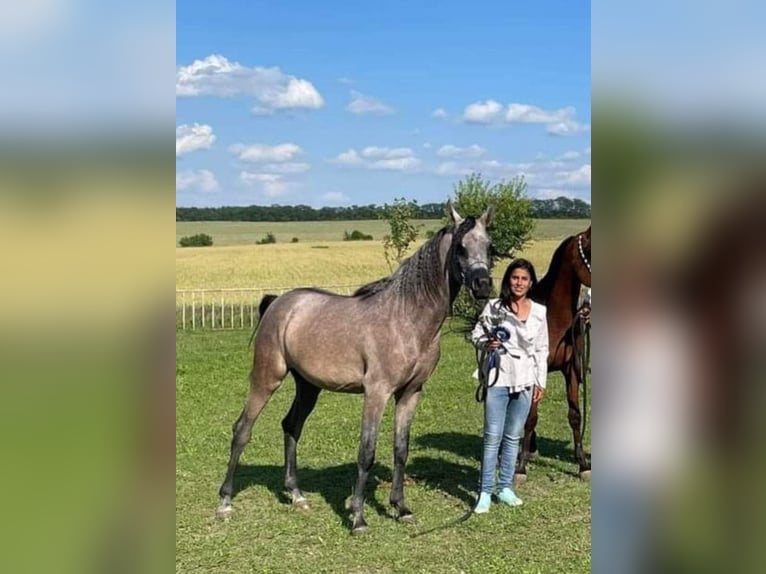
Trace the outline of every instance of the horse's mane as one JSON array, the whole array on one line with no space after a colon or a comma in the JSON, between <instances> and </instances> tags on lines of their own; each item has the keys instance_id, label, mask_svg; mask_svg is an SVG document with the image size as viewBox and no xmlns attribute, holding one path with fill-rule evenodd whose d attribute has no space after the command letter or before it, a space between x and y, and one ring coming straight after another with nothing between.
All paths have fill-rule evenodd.
<instances>
[{"instance_id":1,"label":"horse's mane","mask_svg":"<svg viewBox=\"0 0 766 574\"><path fill-rule=\"evenodd\" d=\"M538 302L546 300L557 277L558 271L562 263L565 251L568 245L576 236L572 235L564 239L556 249L553 254L550 264L543 278L538 281L533 290L531 297Z\"/></svg>"},{"instance_id":2,"label":"horse's mane","mask_svg":"<svg viewBox=\"0 0 766 574\"><path fill-rule=\"evenodd\" d=\"M438 231L412 255L403 261L393 274L363 285L356 290L352 296L366 298L384 291L395 293L401 297L417 301L424 299L435 299L439 297L443 286L445 270L440 259L440 244L445 235L453 234L453 242L461 240L463 236L475 226L475 217L466 217L458 227L453 224L445 226Z\"/></svg>"}]
</instances>

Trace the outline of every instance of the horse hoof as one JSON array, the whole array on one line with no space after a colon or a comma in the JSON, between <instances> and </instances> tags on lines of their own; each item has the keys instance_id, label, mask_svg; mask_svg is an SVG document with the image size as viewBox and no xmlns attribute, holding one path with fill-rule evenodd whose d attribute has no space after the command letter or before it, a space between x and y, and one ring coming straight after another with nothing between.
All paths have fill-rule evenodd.
<instances>
[{"instance_id":1,"label":"horse hoof","mask_svg":"<svg viewBox=\"0 0 766 574\"><path fill-rule=\"evenodd\" d=\"M305 498L300 498L293 500L292 504L294 508L304 511L305 510L309 510L310 506L308 500Z\"/></svg>"},{"instance_id":2,"label":"horse hoof","mask_svg":"<svg viewBox=\"0 0 766 574\"><path fill-rule=\"evenodd\" d=\"M368 526L365 524L363 524L352 528L351 534L354 536L359 536L365 534L368 530Z\"/></svg>"},{"instance_id":3,"label":"horse hoof","mask_svg":"<svg viewBox=\"0 0 766 574\"><path fill-rule=\"evenodd\" d=\"M538 451L533 451L528 454L528 458L529 460L533 460L537 459L539 454Z\"/></svg>"},{"instance_id":4,"label":"horse hoof","mask_svg":"<svg viewBox=\"0 0 766 574\"><path fill-rule=\"evenodd\" d=\"M579 478L584 481L590 482L591 480L591 470L589 469L590 470L585 470L580 472L579 474Z\"/></svg>"},{"instance_id":5,"label":"horse hoof","mask_svg":"<svg viewBox=\"0 0 766 574\"><path fill-rule=\"evenodd\" d=\"M399 515L396 521L406 523L410 523L410 524L415 522L415 518L413 513L410 512Z\"/></svg>"},{"instance_id":6,"label":"horse hoof","mask_svg":"<svg viewBox=\"0 0 766 574\"><path fill-rule=\"evenodd\" d=\"M216 518L221 520L229 518L233 509L231 504L225 505L227 504L221 504L216 511Z\"/></svg>"},{"instance_id":7,"label":"horse hoof","mask_svg":"<svg viewBox=\"0 0 766 574\"><path fill-rule=\"evenodd\" d=\"M527 476L528 475L519 473L514 475L514 486L519 486L523 485L526 481L527 480Z\"/></svg>"}]
</instances>

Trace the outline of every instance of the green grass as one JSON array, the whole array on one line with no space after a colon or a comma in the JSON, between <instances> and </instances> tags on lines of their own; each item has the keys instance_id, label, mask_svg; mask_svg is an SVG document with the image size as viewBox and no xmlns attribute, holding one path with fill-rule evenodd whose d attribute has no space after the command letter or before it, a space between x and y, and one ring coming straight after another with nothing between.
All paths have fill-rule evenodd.
<instances>
[{"instance_id":1,"label":"green grass","mask_svg":"<svg viewBox=\"0 0 766 574\"><path fill-rule=\"evenodd\" d=\"M251 245L265 236L269 232L274 234L278 243L289 243L294 236L302 242L342 241L344 231L351 232L355 229L373 236L375 242L379 242L390 230L386 220L361 220L357 221L270 222L229 222L225 221L205 222L176 222L176 245L181 237L204 233L213 237L215 246L241 245ZM556 220L537 220L532 239L560 239L586 229L590 220ZM440 220L413 220L423 238L427 230L438 230L441 226Z\"/></svg>"},{"instance_id":2,"label":"green grass","mask_svg":"<svg viewBox=\"0 0 766 574\"><path fill-rule=\"evenodd\" d=\"M280 422L293 398L293 385L289 378L268 404L254 427L253 439L242 457L235 484L234 514L225 523L214 518L218 492L227 461L231 427L246 395L246 377L251 357L247 332L177 332L176 572L340 572L478 572L590 572L590 485L576 479L561 376L551 375L538 426L541 454L529 469L529 481L517 491L526 503L518 509L494 505L488 515L474 516L462 524L449 525L467 511L475 498L481 445L482 409L474 400L473 351L459 335L448 333L442 338L442 358L425 391L413 424L405 496L418 521L412 525L400 524L388 516L393 433L391 404L385 415L365 505L370 530L364 537L351 537L345 504L355 478L362 398L357 395L323 393L303 432L298 454L299 478L312 508L308 511L292 510L282 492L282 435Z\"/></svg>"}]
</instances>

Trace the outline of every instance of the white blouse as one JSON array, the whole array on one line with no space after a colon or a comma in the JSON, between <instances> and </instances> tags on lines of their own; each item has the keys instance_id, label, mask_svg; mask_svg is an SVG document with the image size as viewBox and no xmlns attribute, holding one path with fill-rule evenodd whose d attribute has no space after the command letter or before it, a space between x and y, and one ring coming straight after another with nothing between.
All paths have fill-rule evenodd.
<instances>
[{"instance_id":1,"label":"white blouse","mask_svg":"<svg viewBox=\"0 0 766 574\"><path fill-rule=\"evenodd\" d=\"M484 350L490 339L493 329L498 326L504 327L510 335L508 340L502 344L498 354L500 367L491 368L487 374L488 380L494 381L497 376L495 385L510 388L513 393L535 384L542 389L546 388L548 352L548 333L546 315L546 307L533 301L530 313L526 321L521 321L498 299L491 299L481 313L471 336L474 346Z\"/></svg>"}]
</instances>

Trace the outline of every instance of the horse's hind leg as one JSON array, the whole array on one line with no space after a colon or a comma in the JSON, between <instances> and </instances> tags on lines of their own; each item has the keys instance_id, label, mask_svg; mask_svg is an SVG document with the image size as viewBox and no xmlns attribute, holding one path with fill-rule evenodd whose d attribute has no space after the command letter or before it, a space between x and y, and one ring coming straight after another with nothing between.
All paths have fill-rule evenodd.
<instances>
[{"instance_id":1,"label":"horse's hind leg","mask_svg":"<svg viewBox=\"0 0 766 574\"><path fill-rule=\"evenodd\" d=\"M267 380L254 370L250 376L250 384L248 398L241 414L232 427L233 437L231 443L231 452L226 475L222 485L219 490L220 502L217 512L217 517L224 517L232 511L231 500L233 493L233 484L234 474L241 454L251 438L252 428L261 411L273 393L281 385L281 378L271 377Z\"/></svg>"},{"instance_id":2,"label":"horse's hind leg","mask_svg":"<svg viewBox=\"0 0 766 574\"><path fill-rule=\"evenodd\" d=\"M413 514L405 504L403 488L405 466L408 456L410 431L412 420L422 389L419 385L415 391L407 387L401 392L396 394L394 450L394 465L390 503L396 510L398 521L413 521Z\"/></svg>"},{"instance_id":3,"label":"horse's hind leg","mask_svg":"<svg viewBox=\"0 0 766 574\"><path fill-rule=\"evenodd\" d=\"M285 487L291 494L292 502L295 506L303 509L308 508L308 504L298 484L297 473L297 444L300 438L305 421L315 407L320 389L306 381L297 372L292 372L296 385L296 395L289 411L282 422L284 434L285 480Z\"/></svg>"},{"instance_id":4,"label":"horse's hind leg","mask_svg":"<svg viewBox=\"0 0 766 574\"><path fill-rule=\"evenodd\" d=\"M579 467L579 477L585 480L590 480L591 466L587 459L582 445L581 414L579 400L579 382L573 367L567 375L567 397L569 409L568 416L570 426L572 430L574 443L574 454Z\"/></svg>"},{"instance_id":5,"label":"horse's hind leg","mask_svg":"<svg viewBox=\"0 0 766 574\"><path fill-rule=\"evenodd\" d=\"M523 484L527 477L527 473L526 466L531 457L532 447L533 442L536 443L535 434L535 430L538 419L538 403L533 402L525 424L524 435L521 451L514 479L516 486Z\"/></svg>"}]
</instances>

